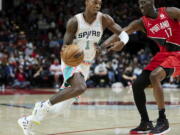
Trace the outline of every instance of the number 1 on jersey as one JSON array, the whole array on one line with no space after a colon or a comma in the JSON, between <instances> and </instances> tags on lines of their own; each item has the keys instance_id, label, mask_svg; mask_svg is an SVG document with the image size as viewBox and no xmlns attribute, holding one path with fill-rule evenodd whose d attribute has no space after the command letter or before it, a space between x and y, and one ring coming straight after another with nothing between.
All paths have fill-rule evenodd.
<instances>
[{"instance_id":1,"label":"number 1 on jersey","mask_svg":"<svg viewBox=\"0 0 180 135\"><path fill-rule=\"evenodd\" d=\"M86 50L90 49L89 44L89 39L86 43L86 47L85 48Z\"/></svg>"}]
</instances>

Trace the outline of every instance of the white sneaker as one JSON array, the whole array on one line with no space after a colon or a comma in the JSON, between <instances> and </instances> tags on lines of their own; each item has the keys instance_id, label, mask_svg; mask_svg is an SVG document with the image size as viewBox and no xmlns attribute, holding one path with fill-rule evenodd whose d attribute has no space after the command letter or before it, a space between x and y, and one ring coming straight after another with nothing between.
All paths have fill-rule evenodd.
<instances>
[{"instance_id":1,"label":"white sneaker","mask_svg":"<svg viewBox=\"0 0 180 135\"><path fill-rule=\"evenodd\" d=\"M40 120L41 122L45 117L49 111L50 107L48 103L47 104L48 101L44 102L38 102L36 103L32 113L32 119L33 123L37 124L38 126L40 124Z\"/></svg>"},{"instance_id":2,"label":"white sneaker","mask_svg":"<svg viewBox=\"0 0 180 135\"><path fill-rule=\"evenodd\" d=\"M35 135L35 134L32 129L32 127L31 116L27 116L29 117L23 117L19 119L18 118L18 123L19 125L22 129L24 133L24 135Z\"/></svg>"}]
</instances>

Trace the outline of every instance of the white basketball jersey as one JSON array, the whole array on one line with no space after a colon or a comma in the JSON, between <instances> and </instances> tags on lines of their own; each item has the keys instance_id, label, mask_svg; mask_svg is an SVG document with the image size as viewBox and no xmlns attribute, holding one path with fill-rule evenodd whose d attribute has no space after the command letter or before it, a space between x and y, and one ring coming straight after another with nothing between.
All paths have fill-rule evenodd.
<instances>
[{"instance_id":1,"label":"white basketball jersey","mask_svg":"<svg viewBox=\"0 0 180 135\"><path fill-rule=\"evenodd\" d=\"M78 14L75 16L77 19L78 24L78 28L75 36L76 36L74 40L73 39L73 43L78 45L82 50L83 48L84 54L84 61L87 62L92 62L94 58L96 53L96 49L94 43L98 43L100 40L103 34L102 19L102 13L100 12L99 11L96 17L96 18L92 24L88 24L85 20L83 16L83 13Z\"/></svg>"}]
</instances>

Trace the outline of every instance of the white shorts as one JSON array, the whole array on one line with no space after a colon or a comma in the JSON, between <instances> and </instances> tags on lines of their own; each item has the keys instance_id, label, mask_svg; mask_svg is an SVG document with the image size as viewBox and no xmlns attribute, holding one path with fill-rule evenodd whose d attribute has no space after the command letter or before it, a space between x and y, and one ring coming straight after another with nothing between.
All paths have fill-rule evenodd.
<instances>
[{"instance_id":1,"label":"white shorts","mask_svg":"<svg viewBox=\"0 0 180 135\"><path fill-rule=\"evenodd\" d=\"M69 86L69 83L68 85L67 80L71 78L74 74L78 72L82 73L82 74L84 77L86 81L87 79L88 78L90 69L91 63L84 62L78 66L77 67L73 67L66 65L62 60L61 62L61 66L64 79L64 81L60 89L64 89L64 88Z\"/></svg>"}]
</instances>

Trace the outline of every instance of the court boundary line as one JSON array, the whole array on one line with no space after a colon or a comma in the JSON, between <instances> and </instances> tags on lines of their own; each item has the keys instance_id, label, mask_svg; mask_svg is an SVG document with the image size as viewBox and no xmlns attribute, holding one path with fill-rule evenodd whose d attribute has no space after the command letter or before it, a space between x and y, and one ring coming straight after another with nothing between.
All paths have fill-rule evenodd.
<instances>
[{"instance_id":1,"label":"court boundary line","mask_svg":"<svg viewBox=\"0 0 180 135\"><path fill-rule=\"evenodd\" d=\"M91 106L98 105L100 106L105 105L109 106L118 105L118 106L125 105L123 106L135 105L134 102L130 102L114 101L101 101L97 102L91 101L93 102L74 102L73 105L78 106ZM16 104L2 103L0 103L0 105L5 106L11 107L22 108L27 109L31 109L34 108L26 105L21 104L23 105ZM175 102L177 103L171 102L166 101L165 104L166 105L175 105L179 106L180 104L180 102ZM154 101L149 101L151 102L147 102L146 105L156 105L156 102Z\"/></svg>"},{"instance_id":2,"label":"court boundary line","mask_svg":"<svg viewBox=\"0 0 180 135\"><path fill-rule=\"evenodd\" d=\"M1 105L0 103L0 105L8 107L21 108L28 109L32 109L32 107L29 107L25 105L11 104L2 103Z\"/></svg>"},{"instance_id":3,"label":"court boundary line","mask_svg":"<svg viewBox=\"0 0 180 135\"><path fill-rule=\"evenodd\" d=\"M124 128L122 129L127 128L132 128L136 126L123 126L121 127L117 127L103 128L91 129L83 130L69 131L57 133L51 134L47 134L50 135L54 135L67 134L79 133L88 132L98 131L105 130L117 129L118 128L120 129ZM170 125L180 125L180 123L170 123Z\"/></svg>"},{"instance_id":4,"label":"court boundary line","mask_svg":"<svg viewBox=\"0 0 180 135\"><path fill-rule=\"evenodd\" d=\"M98 131L105 130L109 130L119 128L130 128L134 126L127 126L125 127L118 127L104 128L90 129L84 130L70 131L63 132L51 134L47 134L49 135L53 135L66 134L71 134L76 133L89 132Z\"/></svg>"}]
</instances>

